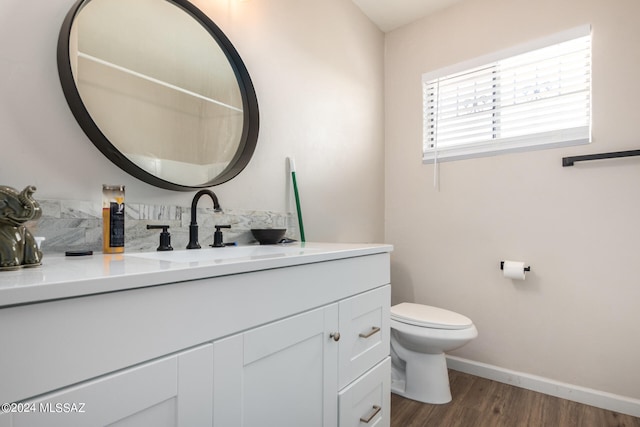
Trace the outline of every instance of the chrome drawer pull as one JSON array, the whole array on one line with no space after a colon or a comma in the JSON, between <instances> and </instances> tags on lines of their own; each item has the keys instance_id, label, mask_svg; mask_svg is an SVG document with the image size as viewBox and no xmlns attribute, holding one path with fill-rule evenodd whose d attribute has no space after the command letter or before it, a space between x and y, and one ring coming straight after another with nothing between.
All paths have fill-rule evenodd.
<instances>
[{"instance_id":1,"label":"chrome drawer pull","mask_svg":"<svg viewBox=\"0 0 640 427\"><path fill-rule=\"evenodd\" d=\"M381 330L380 329L379 327L372 327L371 331L370 332L366 334L362 333L359 334L359 337L364 338L366 338L365 339L370 337Z\"/></svg>"},{"instance_id":2,"label":"chrome drawer pull","mask_svg":"<svg viewBox=\"0 0 640 427\"><path fill-rule=\"evenodd\" d=\"M339 341L341 336L339 332L334 332L330 334L330 338L332 338L335 342Z\"/></svg>"},{"instance_id":3,"label":"chrome drawer pull","mask_svg":"<svg viewBox=\"0 0 640 427\"><path fill-rule=\"evenodd\" d=\"M368 424L381 410L382 409L381 407L377 405L373 405L373 412L366 418L362 417L361 416L360 421Z\"/></svg>"}]
</instances>

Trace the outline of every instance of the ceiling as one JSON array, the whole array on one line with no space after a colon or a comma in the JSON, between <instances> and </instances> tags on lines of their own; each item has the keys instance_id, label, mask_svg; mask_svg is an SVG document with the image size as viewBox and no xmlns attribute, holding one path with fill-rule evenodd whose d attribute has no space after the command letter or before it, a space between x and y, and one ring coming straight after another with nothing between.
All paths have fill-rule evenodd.
<instances>
[{"instance_id":1,"label":"ceiling","mask_svg":"<svg viewBox=\"0 0 640 427\"><path fill-rule=\"evenodd\" d=\"M462 0L352 0L382 31L387 32L417 20L436 11L447 7Z\"/></svg>"}]
</instances>

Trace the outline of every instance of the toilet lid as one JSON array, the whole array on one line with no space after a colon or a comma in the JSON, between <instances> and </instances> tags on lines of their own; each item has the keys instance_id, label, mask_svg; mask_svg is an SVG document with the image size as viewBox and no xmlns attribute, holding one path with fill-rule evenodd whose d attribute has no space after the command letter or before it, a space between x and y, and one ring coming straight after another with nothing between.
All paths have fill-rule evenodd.
<instances>
[{"instance_id":1,"label":"toilet lid","mask_svg":"<svg viewBox=\"0 0 640 427\"><path fill-rule=\"evenodd\" d=\"M463 329L472 326L472 321L465 316L451 311L426 305L410 303L402 303L391 307L391 318L397 321L413 325L437 329Z\"/></svg>"}]
</instances>

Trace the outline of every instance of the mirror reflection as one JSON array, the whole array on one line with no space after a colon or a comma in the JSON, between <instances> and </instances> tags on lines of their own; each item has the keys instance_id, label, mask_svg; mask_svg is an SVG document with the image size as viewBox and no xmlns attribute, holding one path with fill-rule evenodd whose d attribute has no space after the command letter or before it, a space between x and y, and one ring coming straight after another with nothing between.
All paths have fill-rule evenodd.
<instances>
[{"instance_id":1,"label":"mirror reflection","mask_svg":"<svg viewBox=\"0 0 640 427\"><path fill-rule=\"evenodd\" d=\"M235 176L246 164L253 151L257 134L257 104L248 74L236 52L225 37L221 44L212 33L212 28L193 18L193 6L186 2L159 0L85 0L78 3L77 11L68 31L68 63L74 88L64 90L73 111L74 107L68 91L75 93L82 102L74 108L83 107L93 123L83 123L81 114L74 112L84 130L104 153L127 171L146 181L165 188L184 189L214 185ZM86 132L89 125L94 125L99 132ZM155 183L144 179L147 174L156 178ZM63 25L61 40L66 33ZM60 64L63 87L65 82ZM103 143L113 146L106 150Z\"/></svg>"}]
</instances>

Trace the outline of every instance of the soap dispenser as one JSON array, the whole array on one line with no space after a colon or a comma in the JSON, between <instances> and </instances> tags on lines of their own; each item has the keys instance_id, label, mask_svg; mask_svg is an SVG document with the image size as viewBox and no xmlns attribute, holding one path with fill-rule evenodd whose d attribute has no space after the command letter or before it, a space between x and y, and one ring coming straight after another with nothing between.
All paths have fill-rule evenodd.
<instances>
[{"instance_id":1,"label":"soap dispenser","mask_svg":"<svg viewBox=\"0 0 640 427\"><path fill-rule=\"evenodd\" d=\"M170 226L166 225L150 225L148 224L146 228L149 229L162 229L160 236L159 245L156 251L172 251L173 249L171 245L171 236L168 230Z\"/></svg>"}]
</instances>

